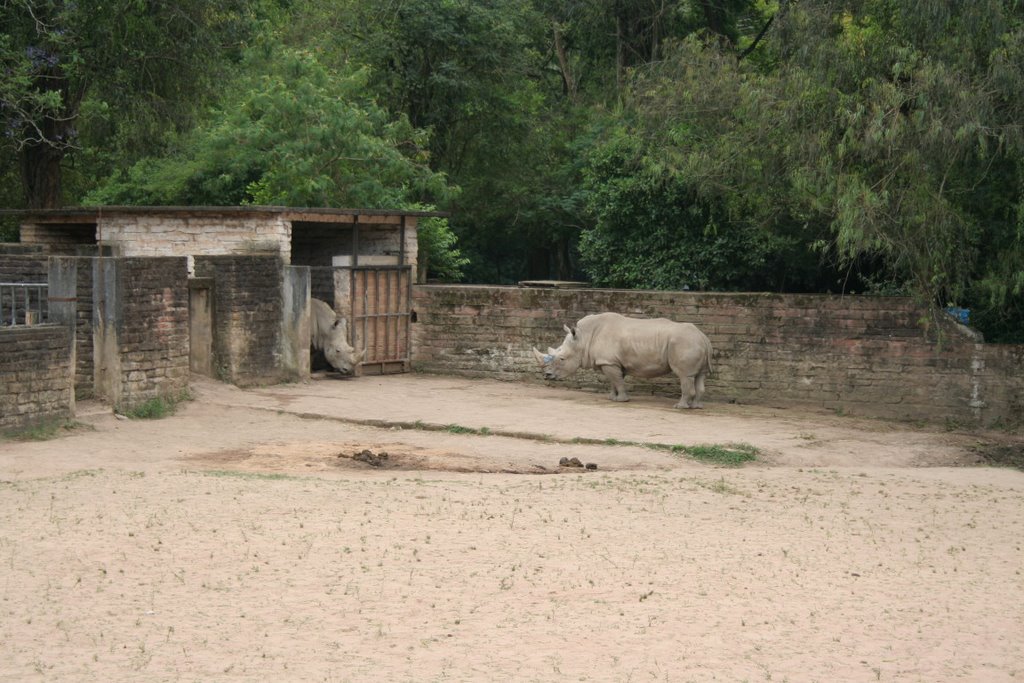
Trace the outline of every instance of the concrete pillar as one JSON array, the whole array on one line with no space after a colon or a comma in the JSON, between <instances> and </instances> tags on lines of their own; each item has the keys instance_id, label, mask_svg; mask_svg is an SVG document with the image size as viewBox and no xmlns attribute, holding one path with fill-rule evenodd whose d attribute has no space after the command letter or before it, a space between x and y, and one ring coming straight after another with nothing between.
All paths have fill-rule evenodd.
<instances>
[{"instance_id":1,"label":"concrete pillar","mask_svg":"<svg viewBox=\"0 0 1024 683\"><path fill-rule=\"evenodd\" d=\"M300 380L308 379L310 375L310 363L311 327L310 319L311 281L311 272L309 266L285 266L283 282L283 324L281 338L282 342L282 369L285 376Z\"/></svg>"},{"instance_id":2,"label":"concrete pillar","mask_svg":"<svg viewBox=\"0 0 1024 683\"><path fill-rule=\"evenodd\" d=\"M95 258L93 276L94 298L93 318L94 340L94 388L95 396L113 406L120 405L122 389L119 333L123 326L123 307L120 297L123 289L119 284L122 273L120 258Z\"/></svg>"},{"instance_id":3,"label":"concrete pillar","mask_svg":"<svg viewBox=\"0 0 1024 683\"><path fill-rule=\"evenodd\" d=\"M68 402L70 414L75 415L75 381L77 362L76 328L77 322L77 271L78 259L73 257L50 257L48 265L48 314L50 322L64 326L67 332L67 339L69 360L68 385Z\"/></svg>"}]
</instances>

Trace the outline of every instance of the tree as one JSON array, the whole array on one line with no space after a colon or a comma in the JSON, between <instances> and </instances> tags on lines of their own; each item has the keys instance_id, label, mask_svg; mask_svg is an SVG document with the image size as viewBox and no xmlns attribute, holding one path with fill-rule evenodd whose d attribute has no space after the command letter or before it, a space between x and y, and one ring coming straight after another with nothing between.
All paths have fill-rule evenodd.
<instances>
[{"instance_id":1,"label":"tree","mask_svg":"<svg viewBox=\"0 0 1024 683\"><path fill-rule=\"evenodd\" d=\"M637 132L661 152L661 163L690 184L704 201L721 201L736 219L780 235L801 235L867 282L914 293L923 300L943 305L968 302L987 310L1018 306L1024 285L1021 121L1024 114L1024 32L1013 2L937 3L926 13L908 0L837 1L829 3L792 3L775 36L762 45L774 58L739 64L714 47L692 41L677 45L664 61L638 74L632 90Z\"/></svg>"},{"instance_id":2,"label":"tree","mask_svg":"<svg viewBox=\"0 0 1024 683\"><path fill-rule=\"evenodd\" d=\"M0 145L18 161L26 206L36 209L63 205L62 174L64 162L84 148L81 114L87 107L94 118L93 123L106 125L106 143L151 150L151 138L162 139L165 126L186 127L194 108L193 98L209 89L228 61L229 51L241 43L251 31L253 7L247 0L231 0L214 4L199 0L142 2L117 0L100 4L90 0L1 0L0 7L4 17L0 39L0 122L5 130Z\"/></svg>"},{"instance_id":3,"label":"tree","mask_svg":"<svg viewBox=\"0 0 1024 683\"><path fill-rule=\"evenodd\" d=\"M368 72L362 69L337 72L327 71L309 51L263 45L246 53L241 76L226 92L200 127L178 139L171 155L143 159L125 172L115 175L84 199L96 204L263 204L297 206L351 206L363 208L403 208L425 199L445 201L452 190L443 175L430 170L426 163L427 134L412 127L404 117L392 118L365 95Z\"/></svg>"}]
</instances>

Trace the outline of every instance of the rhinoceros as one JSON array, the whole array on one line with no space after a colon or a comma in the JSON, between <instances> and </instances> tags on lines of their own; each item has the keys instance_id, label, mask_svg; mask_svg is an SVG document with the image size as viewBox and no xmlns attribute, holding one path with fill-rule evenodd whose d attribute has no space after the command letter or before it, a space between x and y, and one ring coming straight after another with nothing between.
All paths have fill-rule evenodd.
<instances>
[{"instance_id":1,"label":"rhinoceros","mask_svg":"<svg viewBox=\"0 0 1024 683\"><path fill-rule=\"evenodd\" d=\"M365 355L365 351L356 351L347 341L347 323L344 317L338 316L331 306L324 301L313 298L311 302L311 344L314 350L323 352L327 362L338 371L347 374L353 374Z\"/></svg>"},{"instance_id":2,"label":"rhinoceros","mask_svg":"<svg viewBox=\"0 0 1024 683\"><path fill-rule=\"evenodd\" d=\"M679 377L682 395L675 408L701 408L705 377L711 370L712 347L708 338L693 324L673 321L664 318L652 319L629 318L616 313L606 312L583 317L574 327L563 326L567 334L561 346L544 354L533 347L533 352L547 379L564 379L580 368L601 370L611 383L612 389L609 397L615 401L628 401L624 379L628 374L650 379L672 373Z\"/></svg>"}]
</instances>

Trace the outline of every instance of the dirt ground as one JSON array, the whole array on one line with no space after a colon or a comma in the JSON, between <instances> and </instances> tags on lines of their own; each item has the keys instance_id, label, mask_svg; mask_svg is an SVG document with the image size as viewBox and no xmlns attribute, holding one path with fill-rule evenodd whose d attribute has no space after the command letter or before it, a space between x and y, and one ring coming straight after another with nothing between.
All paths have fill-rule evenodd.
<instances>
[{"instance_id":1,"label":"dirt ground","mask_svg":"<svg viewBox=\"0 0 1024 683\"><path fill-rule=\"evenodd\" d=\"M122 420L97 403L79 405L80 426L46 442L0 441L0 681L491 681L1020 681L1024 676L1024 472L979 464L987 448L1021 449L1020 434L963 432L789 409L708 403L705 411L674 411L673 399L639 396L626 405L560 387L410 375L315 381L246 391L195 377L192 400L164 420ZM759 448L758 462L725 469L643 444L685 445L743 443ZM597 468L560 467L561 458L576 458Z\"/></svg>"}]
</instances>

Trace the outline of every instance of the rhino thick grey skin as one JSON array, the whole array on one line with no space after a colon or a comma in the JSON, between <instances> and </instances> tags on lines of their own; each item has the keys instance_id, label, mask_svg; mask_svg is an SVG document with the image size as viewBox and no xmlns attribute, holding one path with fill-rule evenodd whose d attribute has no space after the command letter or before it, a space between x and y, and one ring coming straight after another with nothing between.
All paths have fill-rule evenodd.
<instances>
[{"instance_id":1,"label":"rhino thick grey skin","mask_svg":"<svg viewBox=\"0 0 1024 683\"><path fill-rule=\"evenodd\" d=\"M320 299L311 299L311 343L314 350L322 351L327 362L340 373L353 374L365 355L365 351L356 351L347 341L347 321L342 317L338 316L330 305Z\"/></svg>"},{"instance_id":2,"label":"rhino thick grey skin","mask_svg":"<svg viewBox=\"0 0 1024 683\"><path fill-rule=\"evenodd\" d=\"M564 379L580 368L601 370L612 384L611 401L629 401L625 386L625 376L630 375L649 379L673 373L680 377L681 397L675 408L700 408L705 378L711 370L712 347L708 338L693 324L677 322L662 318L654 319L629 318L616 313L605 312L584 317L573 327L563 326L567 334L561 346L543 354L533 347L533 353L543 369L546 379Z\"/></svg>"}]
</instances>

